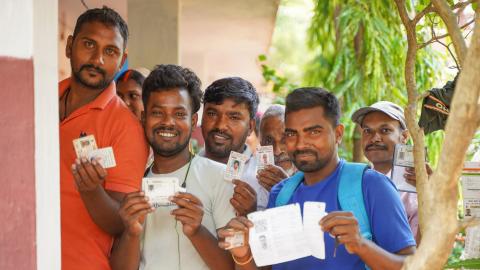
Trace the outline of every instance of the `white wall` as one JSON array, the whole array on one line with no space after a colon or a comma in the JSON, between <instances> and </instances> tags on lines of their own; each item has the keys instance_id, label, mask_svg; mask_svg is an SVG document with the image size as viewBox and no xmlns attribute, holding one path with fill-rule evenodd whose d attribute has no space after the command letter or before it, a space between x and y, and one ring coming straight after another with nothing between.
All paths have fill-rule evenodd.
<instances>
[{"instance_id":1,"label":"white wall","mask_svg":"<svg viewBox=\"0 0 480 270\"><path fill-rule=\"evenodd\" d=\"M1 1L0 6L0 32L2 35L2 42L0 42L0 55L28 59L32 57L33 49L33 0L7 0L5 1Z\"/></svg>"},{"instance_id":2,"label":"white wall","mask_svg":"<svg viewBox=\"0 0 480 270\"><path fill-rule=\"evenodd\" d=\"M61 270L61 252L60 203L59 150L58 87L58 62L57 58L58 34L58 0L34 0L33 19L34 24L33 33L34 86L35 126L35 159L36 193L36 208L37 270Z\"/></svg>"}]
</instances>

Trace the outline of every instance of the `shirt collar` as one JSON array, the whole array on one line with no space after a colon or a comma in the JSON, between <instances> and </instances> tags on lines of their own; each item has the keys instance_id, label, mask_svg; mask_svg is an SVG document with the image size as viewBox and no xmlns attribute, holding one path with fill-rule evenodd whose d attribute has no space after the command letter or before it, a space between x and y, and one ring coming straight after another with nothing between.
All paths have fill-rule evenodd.
<instances>
[{"instance_id":1,"label":"shirt collar","mask_svg":"<svg viewBox=\"0 0 480 270\"><path fill-rule=\"evenodd\" d=\"M89 108L95 109L99 109L103 110L107 105L116 95L116 86L114 81L112 81L107 88L105 88L99 96L94 100L85 106ZM71 78L67 78L59 82L59 97L61 97L70 86L71 82Z\"/></svg>"}]
</instances>

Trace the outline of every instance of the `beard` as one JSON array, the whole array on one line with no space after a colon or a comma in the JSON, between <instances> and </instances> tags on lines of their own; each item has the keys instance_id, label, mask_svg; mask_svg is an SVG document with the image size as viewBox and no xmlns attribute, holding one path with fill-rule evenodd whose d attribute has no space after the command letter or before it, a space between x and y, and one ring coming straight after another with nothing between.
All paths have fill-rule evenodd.
<instances>
[{"instance_id":1,"label":"beard","mask_svg":"<svg viewBox=\"0 0 480 270\"><path fill-rule=\"evenodd\" d=\"M107 88L113 80L113 76L112 78L106 78L106 74L105 70L90 64L85 64L80 67L78 71L74 71L72 67L72 74L75 80L82 85L88 88L94 89L97 90L101 90ZM82 77L82 76L81 72L87 69L95 69L96 72L100 74L102 79L95 83L89 82L86 78ZM73 67L73 62L72 65Z\"/></svg>"},{"instance_id":2,"label":"beard","mask_svg":"<svg viewBox=\"0 0 480 270\"><path fill-rule=\"evenodd\" d=\"M243 152L241 150L245 144L246 140L248 136L248 130L241 136L238 144L234 144L233 136L217 129L214 129L208 133L207 138L205 141L205 147L211 155L217 158L225 158L229 156L231 151ZM213 137L216 132L229 139L226 144L219 145L215 143Z\"/></svg>"},{"instance_id":3,"label":"beard","mask_svg":"<svg viewBox=\"0 0 480 270\"><path fill-rule=\"evenodd\" d=\"M153 152L158 155L162 157L171 157L176 155L183 151L189 144L189 140L191 136L191 129L185 140L174 143L158 143L155 139L155 133L159 131L172 131L172 129L167 129L163 127L159 127L152 130L151 134L146 136L148 142L152 148ZM176 131L178 135L176 136L180 136L180 132Z\"/></svg>"},{"instance_id":4,"label":"beard","mask_svg":"<svg viewBox=\"0 0 480 270\"><path fill-rule=\"evenodd\" d=\"M309 173L311 172L315 172L320 170L327 166L329 158L319 158L318 153L312 150L296 150L293 154L293 162L296 168L301 171ZM298 161L297 159L297 155L302 154L307 154L305 153L311 154L315 156L315 160L304 160Z\"/></svg>"}]
</instances>

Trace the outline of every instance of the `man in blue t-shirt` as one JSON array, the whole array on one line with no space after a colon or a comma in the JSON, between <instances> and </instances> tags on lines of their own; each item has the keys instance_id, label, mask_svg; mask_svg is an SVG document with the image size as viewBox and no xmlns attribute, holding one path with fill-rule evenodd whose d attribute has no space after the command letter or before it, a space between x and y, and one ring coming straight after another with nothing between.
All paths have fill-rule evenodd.
<instances>
[{"instance_id":1,"label":"man in blue t-shirt","mask_svg":"<svg viewBox=\"0 0 480 270\"><path fill-rule=\"evenodd\" d=\"M285 124L285 142L288 153L298 170L304 172L304 179L296 189L288 203L299 203L302 209L305 201L325 202L327 215L319 221L319 225L324 232L326 259L322 260L310 256L272 266L273 269L343 269L365 269L365 263L372 269L401 269L405 256L415 252L415 241L407 221L405 211L394 186L384 175L369 169L363 174L362 187L364 203L371 227L372 240L367 240L360 235L357 219L349 212L341 211L337 198L339 178L339 172L344 163L338 156L338 148L343 136L344 126L339 123L340 109L338 101L334 95L321 88L299 88L288 95L286 101ZM237 269L257 269L248 245L230 250L237 264ZM225 227L247 231L253 224L244 217L236 217ZM268 208L273 208L277 197L285 182L284 180L272 188L269 199ZM222 229L218 234L223 237L232 235L232 231ZM338 239L339 245L334 258L335 241L334 236ZM229 245L222 240L219 245L225 249Z\"/></svg>"}]
</instances>

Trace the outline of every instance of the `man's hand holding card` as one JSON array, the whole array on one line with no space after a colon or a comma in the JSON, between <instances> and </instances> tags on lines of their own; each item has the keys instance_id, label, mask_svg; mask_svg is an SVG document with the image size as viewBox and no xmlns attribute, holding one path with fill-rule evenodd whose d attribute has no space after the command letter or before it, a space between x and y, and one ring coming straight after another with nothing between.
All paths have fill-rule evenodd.
<instances>
[{"instance_id":1,"label":"man's hand holding card","mask_svg":"<svg viewBox=\"0 0 480 270\"><path fill-rule=\"evenodd\" d=\"M104 180L107 175L106 171L101 165L100 163L96 158L91 161L84 157L80 159L76 159L76 162L72 166L72 171L73 175L77 188L79 192L88 192L96 190L100 186L102 185Z\"/></svg>"},{"instance_id":2,"label":"man's hand holding card","mask_svg":"<svg viewBox=\"0 0 480 270\"><path fill-rule=\"evenodd\" d=\"M93 191L102 185L108 172L104 169L115 167L116 163L112 147L109 147L98 149L94 135L89 135L73 140L73 144L77 157L76 161L72 166L72 173L79 192L86 192Z\"/></svg>"}]
</instances>

